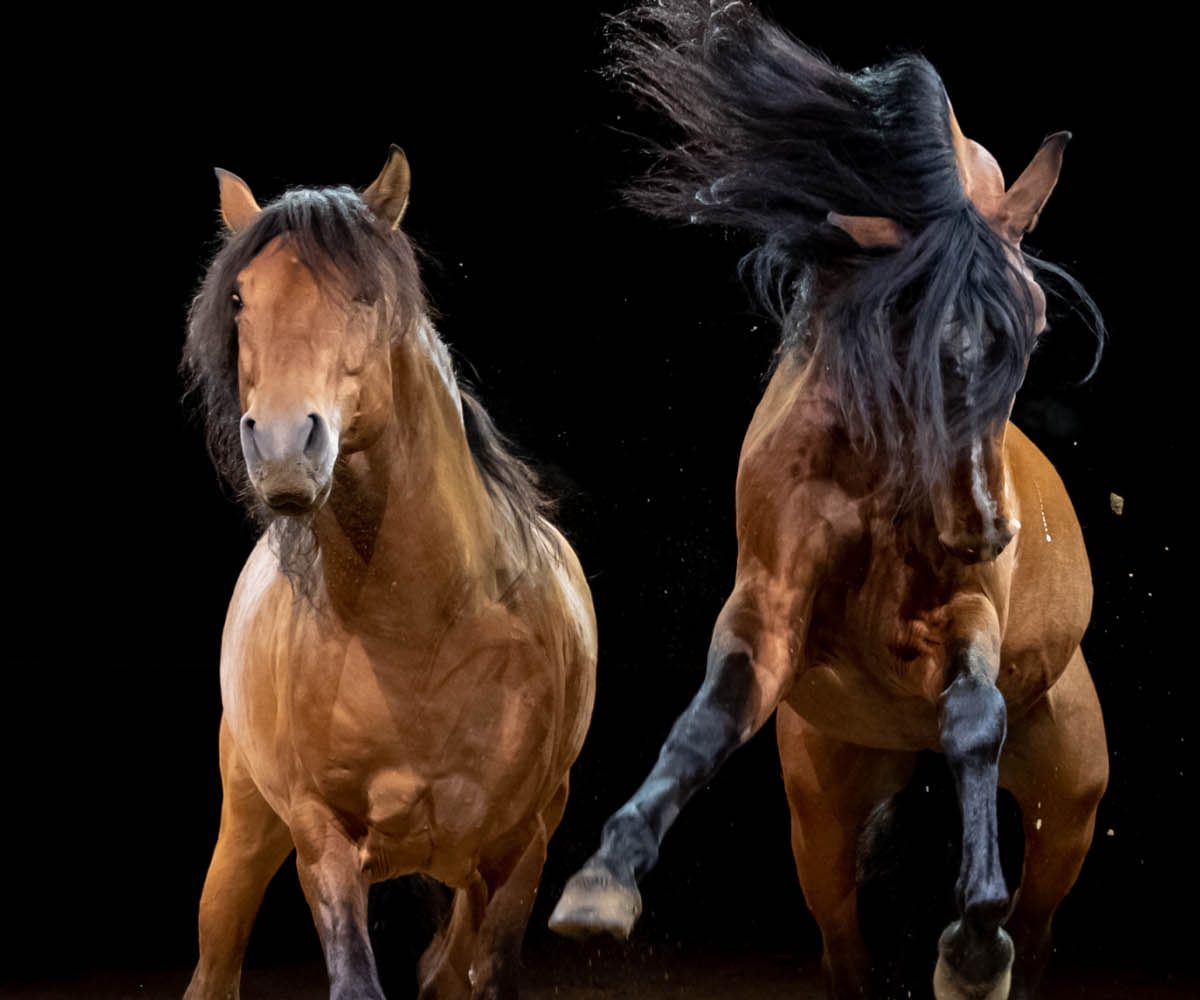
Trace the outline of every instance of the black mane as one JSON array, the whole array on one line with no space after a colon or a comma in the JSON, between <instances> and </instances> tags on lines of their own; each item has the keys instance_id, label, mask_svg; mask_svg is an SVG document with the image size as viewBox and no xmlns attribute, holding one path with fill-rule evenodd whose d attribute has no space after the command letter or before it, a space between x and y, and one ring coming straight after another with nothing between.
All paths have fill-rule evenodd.
<instances>
[{"instance_id":1,"label":"black mane","mask_svg":"<svg viewBox=\"0 0 1200 1000\"><path fill-rule=\"evenodd\" d=\"M958 176L946 96L940 77L926 59L912 54L853 75L842 71L742 2L711 8L707 0L664 0L636 8L613 22L614 76L666 114L683 134L673 146L656 147L658 166L629 193L632 204L659 216L744 230L754 242L742 265L761 304L782 321L784 351L819 365L855 444L882 458L887 482L927 486L944 479L954 456L1005 420L1035 343L1032 300L997 237L966 197ZM864 251L828 220L830 213L886 217L900 224L912 239L896 251ZM1090 297L1062 270L1026 256L1034 274L1052 273L1077 293L1098 332L1101 322Z\"/></svg>"},{"instance_id":2,"label":"black mane","mask_svg":"<svg viewBox=\"0 0 1200 1000\"><path fill-rule=\"evenodd\" d=\"M348 187L291 190L264 208L255 221L237 233L229 234L211 264L189 311L188 332L181 366L189 395L194 396L204 421L209 452L217 471L261 526L268 529L282 566L295 583L302 584L317 556L315 541L306 518L277 517L259 502L249 482L241 446L239 425L242 413L238 385L238 352L233 295L238 275L270 241L286 233L290 247L313 274L323 291L342 300L363 299L376 303L393 343L412 332L428 312L413 246L400 230L391 230L371 213L358 194ZM495 429L480 403L461 387L465 437L486 490L511 523L528 555L537 551L544 532L541 518L550 507L531 468L513 453L507 440Z\"/></svg>"}]
</instances>

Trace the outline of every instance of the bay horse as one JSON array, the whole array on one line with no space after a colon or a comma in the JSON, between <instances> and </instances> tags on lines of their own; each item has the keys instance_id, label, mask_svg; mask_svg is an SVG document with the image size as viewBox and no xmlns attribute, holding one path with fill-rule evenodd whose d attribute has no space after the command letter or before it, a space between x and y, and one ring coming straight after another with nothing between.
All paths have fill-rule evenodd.
<instances>
[{"instance_id":1,"label":"bay horse","mask_svg":"<svg viewBox=\"0 0 1200 1000\"><path fill-rule=\"evenodd\" d=\"M964 827L955 920L941 935L932 986L938 998L1032 997L1049 954L1051 917L1081 870L1108 777L1102 713L1080 648L1093 593L1081 530L1063 485L1049 461L1008 418L1046 316L1046 297L1035 275L1056 274L1074 287L1101 335L1100 315L1072 278L1021 250L1058 179L1067 133L1052 134L1010 188L991 154L962 134L940 79L926 59L910 55L853 75L838 69L745 4L666 0L623 14L615 29L616 73L638 94L663 110L683 135L631 195L636 204L665 217L740 229L755 241L743 265L764 303L775 306L785 332L774 371L744 439L736 482L737 567L733 589L715 624L703 685L672 728L645 783L605 824L599 850L568 883L550 921L561 934L628 936L642 906L637 883L656 862L663 836L687 801L774 713L800 883L823 936L822 970L830 996L871 996L871 965L858 924L856 867L861 838L884 803L905 786L920 750L941 751L954 777ZM1001 871L997 831L997 786L1010 790L1021 810L1025 845L1019 893L1010 893Z\"/></svg>"},{"instance_id":2,"label":"bay horse","mask_svg":"<svg viewBox=\"0 0 1200 1000\"><path fill-rule=\"evenodd\" d=\"M333 998L383 998L365 919L369 883L422 872L455 890L449 917L419 962L421 997L516 997L519 950L552 835L566 807L569 768L581 749L594 701L596 627L590 592L573 550L548 519L532 473L511 451L478 401L457 381L448 351L429 319L412 247L399 226L408 201L411 171L403 151L394 146L382 173L361 195L348 188L292 190L262 209L243 180L219 170L220 208L228 233L191 308L183 369L202 399L211 453L219 470L266 525L233 591L222 638L219 754L223 793L219 833L202 894L199 916L200 957L185 998L237 998L246 941L267 884L294 846L299 878L319 933Z\"/></svg>"}]
</instances>

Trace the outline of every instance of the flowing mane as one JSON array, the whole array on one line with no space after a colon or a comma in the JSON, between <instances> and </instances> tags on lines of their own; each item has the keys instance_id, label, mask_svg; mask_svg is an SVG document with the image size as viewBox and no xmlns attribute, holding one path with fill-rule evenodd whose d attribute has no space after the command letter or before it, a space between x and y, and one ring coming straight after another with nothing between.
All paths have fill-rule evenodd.
<instances>
[{"instance_id":1,"label":"flowing mane","mask_svg":"<svg viewBox=\"0 0 1200 1000\"><path fill-rule=\"evenodd\" d=\"M451 392L459 398L465 436L479 475L501 518L531 559L545 549L546 529L543 517L552 505L540 489L535 472L515 454L509 441L497 430L480 402L456 380L448 350L425 318L428 311L412 243L401 230L384 227L351 187L290 190L265 208L251 225L229 236L213 260L189 311L188 333L182 363L188 393L195 396L204 421L209 454L220 475L262 527L269 528L282 563L294 580L305 575L316 556L315 543L305 518L274 516L256 497L248 481L239 432L238 347L233 296L238 275L271 240L286 234L297 257L310 269L324 293L344 302L360 301L376 305L393 344L421 329Z\"/></svg>"},{"instance_id":2,"label":"flowing mane","mask_svg":"<svg viewBox=\"0 0 1200 1000\"><path fill-rule=\"evenodd\" d=\"M663 111L681 133L674 145L657 147L657 167L628 193L632 203L653 214L687 222L725 225L748 233L754 244L742 263L759 303L782 322L781 353L818 366L856 446L881 459L885 481L925 487L944 480L953 456L1005 421L1035 343L1031 300L1001 240L967 197L960 182L950 128L950 106L940 77L926 59L912 54L855 74L843 71L741 2L710 9L708 2L686 0L641 6L614 20L613 74L631 90ZM900 225L909 237L898 250L864 251L828 220L831 213L885 217ZM1092 300L1062 269L1025 254L1025 262L1038 277L1055 276L1078 297L1098 334L1103 326Z\"/></svg>"}]
</instances>

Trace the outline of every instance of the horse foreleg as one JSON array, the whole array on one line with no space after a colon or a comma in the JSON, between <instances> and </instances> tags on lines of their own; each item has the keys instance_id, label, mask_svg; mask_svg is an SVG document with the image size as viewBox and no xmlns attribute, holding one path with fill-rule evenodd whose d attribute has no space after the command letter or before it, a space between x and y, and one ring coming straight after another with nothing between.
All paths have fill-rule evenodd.
<instances>
[{"instance_id":1,"label":"horse foreleg","mask_svg":"<svg viewBox=\"0 0 1200 1000\"><path fill-rule=\"evenodd\" d=\"M823 939L822 971L830 996L840 999L871 996L869 960L859 928L857 896L858 842L874 806L901 791L911 775L916 758L915 753L864 748L828 737L806 722L785 702L778 710L776 726L780 757L791 814L793 855L806 902L819 926Z\"/></svg>"},{"instance_id":2,"label":"horse foreleg","mask_svg":"<svg viewBox=\"0 0 1200 1000\"><path fill-rule=\"evenodd\" d=\"M957 675L940 698L940 742L956 786L962 818L962 858L955 892L960 919L946 928L938 943L939 957L934 975L934 992L938 1000L1001 1000L1008 996L1014 944L1001 926L1009 912L1010 898L1001 868L998 837L997 796L999 756L1005 738L1007 718L1005 700L993 682L998 668L999 643L998 626L958 642L951 665Z\"/></svg>"},{"instance_id":3,"label":"horse foreleg","mask_svg":"<svg viewBox=\"0 0 1200 1000\"><path fill-rule=\"evenodd\" d=\"M1000 766L1000 783L1013 793L1021 809L1025 842L1024 866L1017 904L1008 926L1016 948L1012 998L1033 998L1051 949L1051 917L1074 883L1092 841L1097 807L1108 782L1108 756L1103 721L1095 689L1081 653L1077 650L1065 671L1047 695L1014 724Z\"/></svg>"},{"instance_id":4,"label":"horse foreleg","mask_svg":"<svg viewBox=\"0 0 1200 1000\"><path fill-rule=\"evenodd\" d=\"M757 606L736 590L719 616L710 648L705 682L671 730L650 773L633 797L605 823L600 849L568 883L549 923L553 931L575 937L605 932L627 938L642 908L637 883L655 864L663 837L687 801L711 779L726 758L761 728L774 711L792 677L792 663L786 641L765 632Z\"/></svg>"},{"instance_id":5,"label":"horse foreleg","mask_svg":"<svg viewBox=\"0 0 1200 1000\"><path fill-rule=\"evenodd\" d=\"M471 1000L510 1000L517 997L520 950L547 855L548 834L544 822L539 818L529 840L496 862L484 866L483 873L492 891L479 937L476 955L469 973L472 986Z\"/></svg>"},{"instance_id":6,"label":"horse foreleg","mask_svg":"<svg viewBox=\"0 0 1200 1000\"><path fill-rule=\"evenodd\" d=\"M330 810L318 801L305 801L293 807L292 834L297 848L297 868L302 888L309 904L320 939L330 980L330 1000L384 1000L368 935L367 914L368 875L364 872L359 849Z\"/></svg>"},{"instance_id":7,"label":"horse foreleg","mask_svg":"<svg viewBox=\"0 0 1200 1000\"><path fill-rule=\"evenodd\" d=\"M468 886L456 890L450 912L445 923L420 959L418 973L420 1000L466 1000L471 994L472 987L470 973L477 939L487 902L487 884L477 872Z\"/></svg>"},{"instance_id":8,"label":"horse foreleg","mask_svg":"<svg viewBox=\"0 0 1200 1000\"><path fill-rule=\"evenodd\" d=\"M548 840L561 820L569 791L566 779L527 836L495 858L484 863L471 886L456 893L455 906L446 925L427 950L420 963L421 999L428 1000L456 997L507 998L517 997L519 960L522 942L545 862Z\"/></svg>"},{"instance_id":9,"label":"horse foreleg","mask_svg":"<svg viewBox=\"0 0 1200 1000\"><path fill-rule=\"evenodd\" d=\"M185 1000L237 1000L245 947L266 887L293 846L287 827L265 802L249 775L223 720L218 741L223 792L219 834L202 892L199 919L200 958L185 995Z\"/></svg>"}]
</instances>

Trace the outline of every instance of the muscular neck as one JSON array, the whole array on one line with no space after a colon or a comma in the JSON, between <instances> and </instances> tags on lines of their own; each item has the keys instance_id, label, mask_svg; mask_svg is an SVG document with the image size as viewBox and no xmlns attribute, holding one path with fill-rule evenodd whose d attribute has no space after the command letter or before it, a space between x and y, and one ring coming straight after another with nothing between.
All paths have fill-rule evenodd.
<instances>
[{"instance_id":1,"label":"muscular neck","mask_svg":"<svg viewBox=\"0 0 1200 1000\"><path fill-rule=\"evenodd\" d=\"M398 639L414 648L434 643L465 606L478 599L479 583L493 577L488 568L496 556L494 511L469 451L452 371L436 350L433 331L424 327L392 348L393 411L384 429L367 449L339 458L332 494L314 521L324 583L332 611L352 631Z\"/></svg>"}]
</instances>

